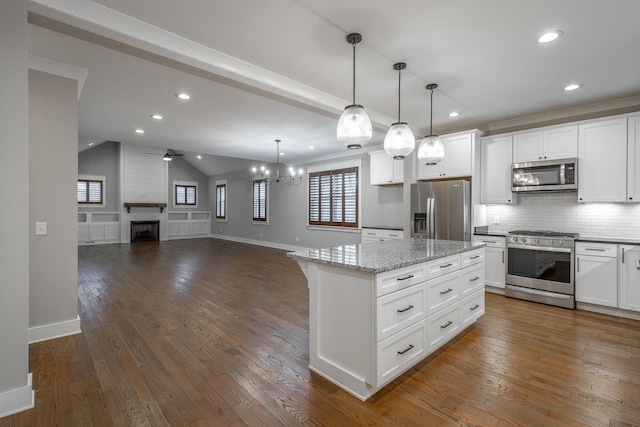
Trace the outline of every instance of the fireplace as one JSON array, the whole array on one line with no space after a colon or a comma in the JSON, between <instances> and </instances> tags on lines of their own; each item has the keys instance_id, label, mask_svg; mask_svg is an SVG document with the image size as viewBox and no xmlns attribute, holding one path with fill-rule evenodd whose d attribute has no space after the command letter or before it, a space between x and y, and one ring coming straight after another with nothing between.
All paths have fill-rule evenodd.
<instances>
[{"instance_id":1,"label":"fireplace","mask_svg":"<svg viewBox=\"0 0 640 427\"><path fill-rule=\"evenodd\" d=\"M130 221L130 229L131 237L130 242L153 241L159 241L159 227L160 223L159 219L154 221Z\"/></svg>"}]
</instances>

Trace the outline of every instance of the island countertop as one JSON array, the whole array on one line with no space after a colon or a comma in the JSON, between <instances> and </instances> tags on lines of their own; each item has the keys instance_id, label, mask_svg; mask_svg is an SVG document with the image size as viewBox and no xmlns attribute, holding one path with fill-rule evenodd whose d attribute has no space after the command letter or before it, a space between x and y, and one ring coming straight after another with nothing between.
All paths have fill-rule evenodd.
<instances>
[{"instance_id":1,"label":"island countertop","mask_svg":"<svg viewBox=\"0 0 640 427\"><path fill-rule=\"evenodd\" d=\"M479 244L471 242L412 238L397 239L361 244L352 244L326 248L312 249L288 253L287 256L296 260L324 264L372 273L379 273L468 251L486 246L485 244Z\"/></svg>"}]
</instances>

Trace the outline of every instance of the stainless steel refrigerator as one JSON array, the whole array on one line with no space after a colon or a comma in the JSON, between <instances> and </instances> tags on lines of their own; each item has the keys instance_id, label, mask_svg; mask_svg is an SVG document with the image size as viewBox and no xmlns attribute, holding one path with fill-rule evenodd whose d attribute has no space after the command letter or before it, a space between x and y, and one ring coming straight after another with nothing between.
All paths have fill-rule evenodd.
<instances>
[{"instance_id":1,"label":"stainless steel refrigerator","mask_svg":"<svg viewBox=\"0 0 640 427\"><path fill-rule=\"evenodd\" d=\"M434 239L466 241L471 241L471 207L470 182L465 180L421 182L411 185L411 201L413 225L413 236L418 237Z\"/></svg>"}]
</instances>

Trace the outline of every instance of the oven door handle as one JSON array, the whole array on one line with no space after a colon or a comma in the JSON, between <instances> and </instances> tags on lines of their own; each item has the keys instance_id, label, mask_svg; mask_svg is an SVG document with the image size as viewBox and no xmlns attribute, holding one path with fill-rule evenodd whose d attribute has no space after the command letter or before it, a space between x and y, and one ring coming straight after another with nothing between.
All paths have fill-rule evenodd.
<instances>
[{"instance_id":1,"label":"oven door handle","mask_svg":"<svg viewBox=\"0 0 640 427\"><path fill-rule=\"evenodd\" d=\"M518 245L507 245L507 248L509 248L531 250L550 252L572 253L572 249L570 248L560 248L540 247L536 246Z\"/></svg>"}]
</instances>

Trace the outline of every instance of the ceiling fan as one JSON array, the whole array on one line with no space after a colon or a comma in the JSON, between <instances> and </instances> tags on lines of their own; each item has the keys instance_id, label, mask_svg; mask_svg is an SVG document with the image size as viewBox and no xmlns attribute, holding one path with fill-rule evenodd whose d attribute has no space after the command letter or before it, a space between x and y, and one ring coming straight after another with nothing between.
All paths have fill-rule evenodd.
<instances>
[{"instance_id":1,"label":"ceiling fan","mask_svg":"<svg viewBox=\"0 0 640 427\"><path fill-rule=\"evenodd\" d=\"M172 160L173 157L179 157L184 156L184 154L176 153L169 153L168 151L162 156L163 160L168 162ZM146 152L143 154L156 155L161 155L160 153L150 153Z\"/></svg>"}]
</instances>

